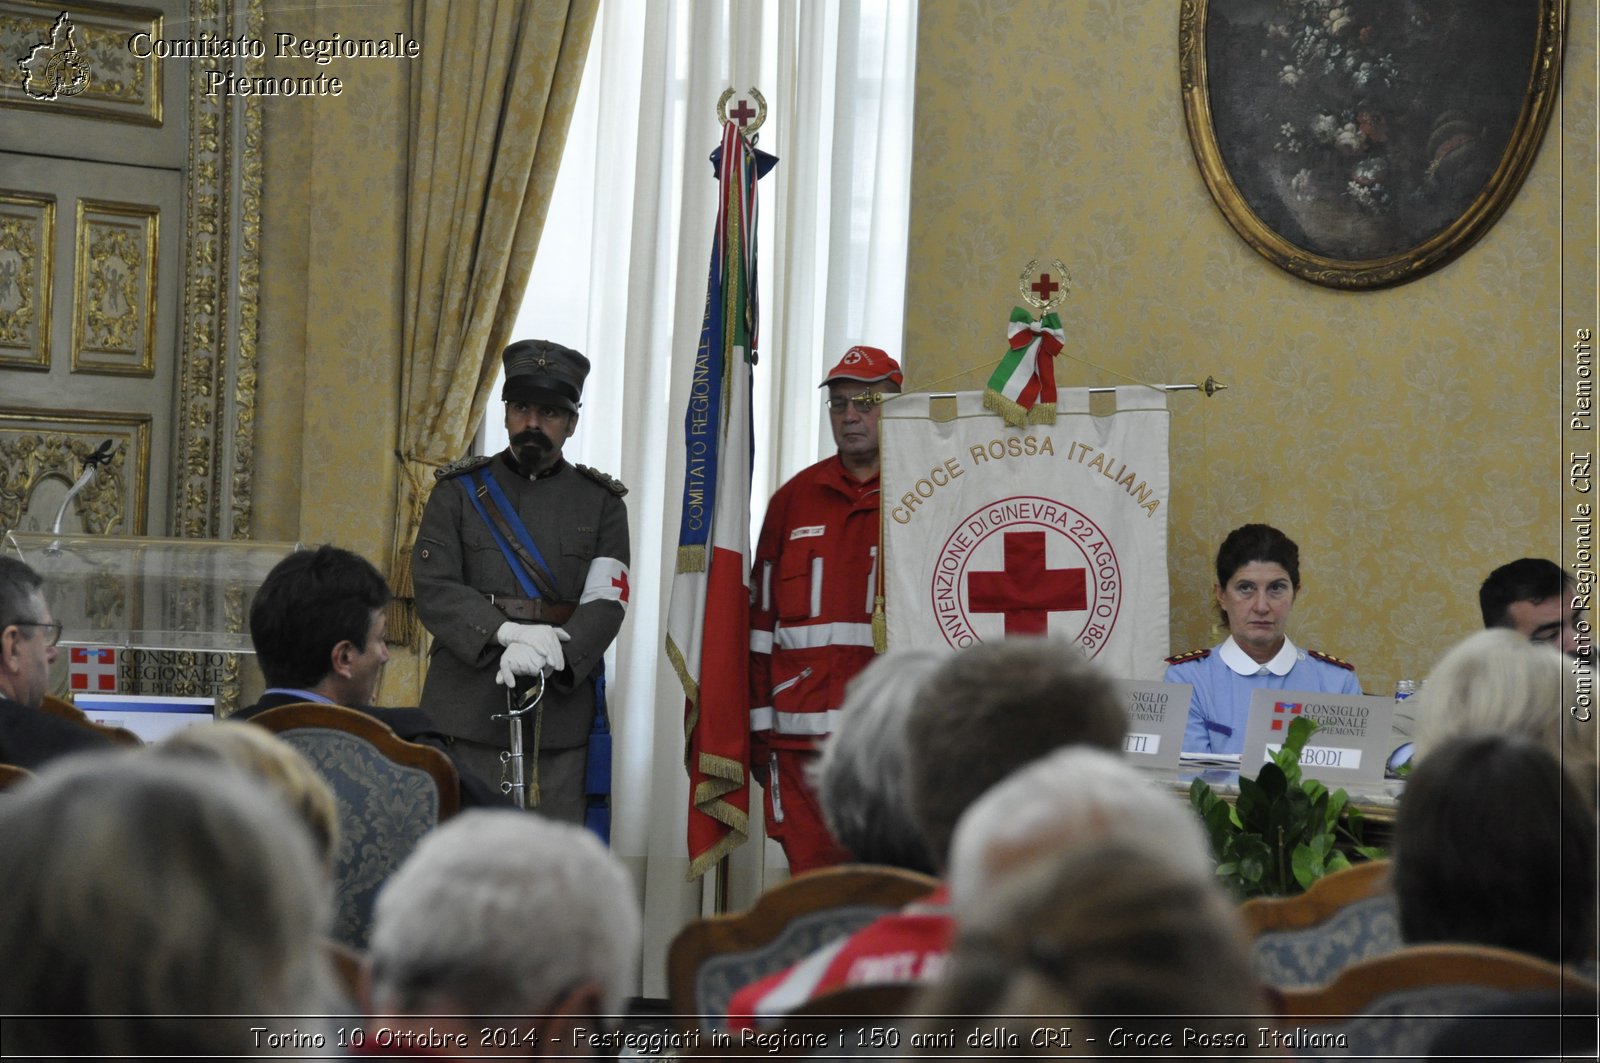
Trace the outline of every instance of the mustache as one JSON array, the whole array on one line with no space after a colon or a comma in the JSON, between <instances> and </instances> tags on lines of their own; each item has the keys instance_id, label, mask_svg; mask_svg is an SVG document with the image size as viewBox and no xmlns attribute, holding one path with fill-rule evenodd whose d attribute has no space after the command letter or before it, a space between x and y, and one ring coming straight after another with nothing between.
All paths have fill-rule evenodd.
<instances>
[{"instance_id":1,"label":"mustache","mask_svg":"<svg viewBox=\"0 0 1600 1063\"><path fill-rule=\"evenodd\" d=\"M533 446L544 452L553 448L553 442L542 432L536 429L526 429L510 439L511 444L518 447Z\"/></svg>"}]
</instances>

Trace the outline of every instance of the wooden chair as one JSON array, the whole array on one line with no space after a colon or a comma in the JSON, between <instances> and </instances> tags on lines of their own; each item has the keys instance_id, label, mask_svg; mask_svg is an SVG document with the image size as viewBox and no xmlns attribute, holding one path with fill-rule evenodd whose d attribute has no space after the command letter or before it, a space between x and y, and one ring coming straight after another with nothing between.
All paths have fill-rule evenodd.
<instances>
[{"instance_id":1,"label":"wooden chair","mask_svg":"<svg viewBox=\"0 0 1600 1063\"><path fill-rule=\"evenodd\" d=\"M783 970L828 942L844 937L880 917L930 893L939 884L935 878L903 869L870 865L846 865L798 875L764 892L749 911L702 918L688 924L673 938L668 957L669 995L682 1029L724 1030L729 1001L735 991L770 974Z\"/></svg>"},{"instance_id":2,"label":"wooden chair","mask_svg":"<svg viewBox=\"0 0 1600 1063\"><path fill-rule=\"evenodd\" d=\"M365 957L362 952L342 942L327 937L321 943L340 988L350 1004L359 1006L364 975Z\"/></svg>"},{"instance_id":3,"label":"wooden chair","mask_svg":"<svg viewBox=\"0 0 1600 1063\"><path fill-rule=\"evenodd\" d=\"M142 746L143 742L136 733L124 728L102 724L89 718L82 710L69 701L47 694L41 704L41 711L67 720L79 726L100 734L116 744L127 746Z\"/></svg>"},{"instance_id":4,"label":"wooden chair","mask_svg":"<svg viewBox=\"0 0 1600 1063\"><path fill-rule=\"evenodd\" d=\"M375 894L427 831L459 810L458 773L447 756L438 749L402 740L385 724L354 709L308 702L281 706L259 713L249 721L273 732L303 753L333 789L338 807L340 836L335 861L336 895L334 938L358 949L365 949Z\"/></svg>"},{"instance_id":5,"label":"wooden chair","mask_svg":"<svg viewBox=\"0 0 1600 1063\"><path fill-rule=\"evenodd\" d=\"M1343 1036L1344 1042L1334 1054L1373 1057L1425 1057L1433 1040L1457 1016L1490 1008L1497 1002L1523 992L1564 990L1589 995L1600 994L1600 986L1561 966L1528 955L1494 947L1459 944L1411 946L1348 966L1332 983L1319 988L1282 991L1278 996L1285 1027L1303 1027L1322 1037Z\"/></svg>"},{"instance_id":6,"label":"wooden chair","mask_svg":"<svg viewBox=\"0 0 1600 1063\"><path fill-rule=\"evenodd\" d=\"M0 763L0 792L7 790L27 779L31 778L33 773L27 769L17 765L6 763Z\"/></svg>"},{"instance_id":7,"label":"wooden chair","mask_svg":"<svg viewBox=\"0 0 1600 1063\"><path fill-rule=\"evenodd\" d=\"M1263 984L1285 990L1323 985L1352 964L1401 948L1397 903L1389 885L1390 861L1367 861L1319 879L1305 894L1284 898L1254 898L1240 906L1240 916L1250 932L1256 972Z\"/></svg>"}]
</instances>

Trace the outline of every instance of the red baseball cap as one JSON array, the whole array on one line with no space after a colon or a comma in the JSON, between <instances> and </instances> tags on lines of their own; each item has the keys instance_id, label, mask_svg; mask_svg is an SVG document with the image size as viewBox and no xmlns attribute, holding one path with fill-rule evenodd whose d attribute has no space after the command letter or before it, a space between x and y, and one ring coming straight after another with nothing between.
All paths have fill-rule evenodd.
<instances>
[{"instance_id":1,"label":"red baseball cap","mask_svg":"<svg viewBox=\"0 0 1600 1063\"><path fill-rule=\"evenodd\" d=\"M836 366L828 373L820 386L825 386L837 380L847 380L872 383L888 380L898 386L903 384L903 376L900 365L883 350L875 347L858 345L850 348Z\"/></svg>"}]
</instances>

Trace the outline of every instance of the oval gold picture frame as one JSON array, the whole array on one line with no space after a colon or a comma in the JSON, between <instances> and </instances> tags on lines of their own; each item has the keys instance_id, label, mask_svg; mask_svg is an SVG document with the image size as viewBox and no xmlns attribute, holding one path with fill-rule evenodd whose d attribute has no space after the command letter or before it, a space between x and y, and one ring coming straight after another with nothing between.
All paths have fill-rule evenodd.
<instances>
[{"instance_id":1,"label":"oval gold picture frame","mask_svg":"<svg viewBox=\"0 0 1600 1063\"><path fill-rule=\"evenodd\" d=\"M1530 169L1555 105L1566 32L1566 0L1335 0L1329 5L1286 0L1183 0L1180 12L1180 70L1186 122L1194 155L1211 196L1233 229L1256 251L1282 269L1316 284L1343 289L1375 289L1413 281L1460 256L1502 216Z\"/></svg>"}]
</instances>

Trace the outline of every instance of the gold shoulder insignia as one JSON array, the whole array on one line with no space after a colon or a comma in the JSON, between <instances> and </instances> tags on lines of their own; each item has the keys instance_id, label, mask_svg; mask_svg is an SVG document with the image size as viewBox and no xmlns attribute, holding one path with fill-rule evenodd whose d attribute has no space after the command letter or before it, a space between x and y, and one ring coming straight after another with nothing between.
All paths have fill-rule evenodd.
<instances>
[{"instance_id":1,"label":"gold shoulder insignia","mask_svg":"<svg viewBox=\"0 0 1600 1063\"><path fill-rule=\"evenodd\" d=\"M1351 663L1331 655L1315 650L1307 649L1308 656L1317 660L1354 672L1356 667Z\"/></svg>"},{"instance_id":2,"label":"gold shoulder insignia","mask_svg":"<svg viewBox=\"0 0 1600 1063\"><path fill-rule=\"evenodd\" d=\"M619 498L625 496L628 490L620 481L601 471L581 464L575 464L574 467L578 472L604 487Z\"/></svg>"},{"instance_id":3,"label":"gold shoulder insignia","mask_svg":"<svg viewBox=\"0 0 1600 1063\"><path fill-rule=\"evenodd\" d=\"M1208 658L1212 651L1208 648L1203 648L1165 658L1165 662L1169 665L1176 665Z\"/></svg>"},{"instance_id":4,"label":"gold shoulder insignia","mask_svg":"<svg viewBox=\"0 0 1600 1063\"><path fill-rule=\"evenodd\" d=\"M475 455L459 459L435 470L434 475L436 481L441 481L468 473L487 464L493 460L491 456L481 455Z\"/></svg>"}]
</instances>

